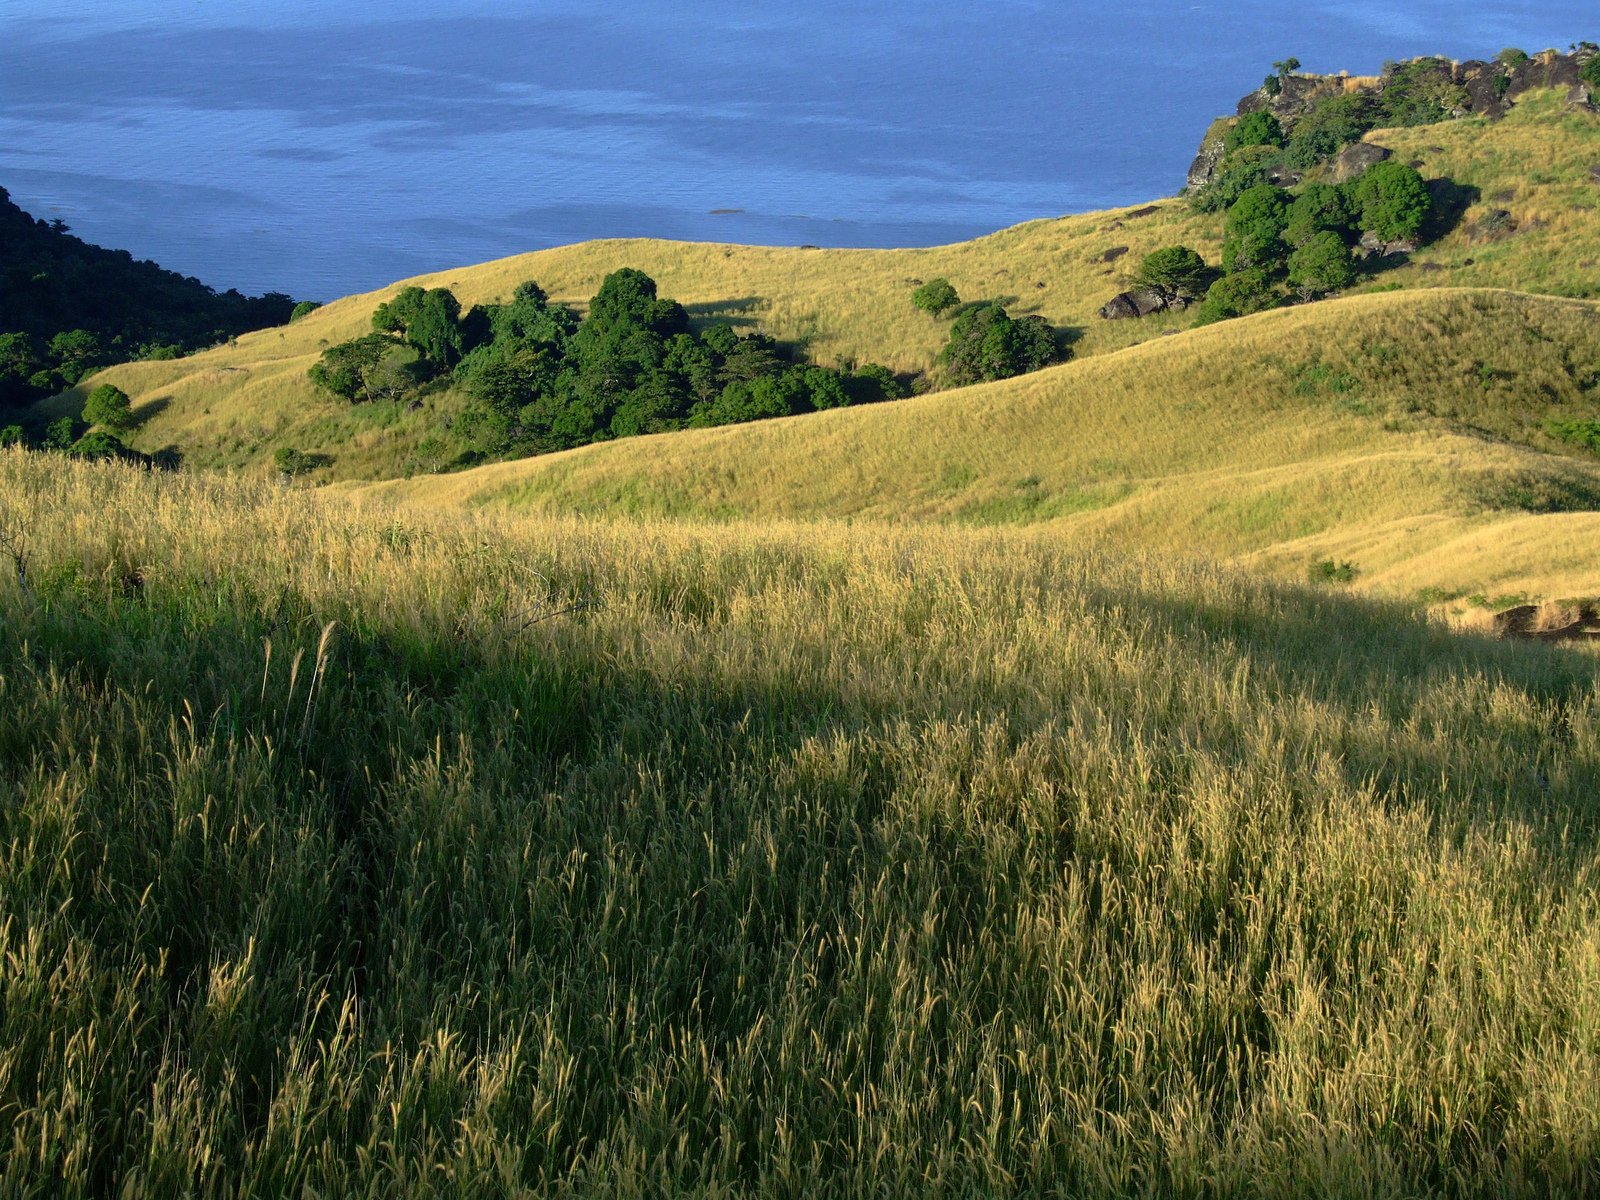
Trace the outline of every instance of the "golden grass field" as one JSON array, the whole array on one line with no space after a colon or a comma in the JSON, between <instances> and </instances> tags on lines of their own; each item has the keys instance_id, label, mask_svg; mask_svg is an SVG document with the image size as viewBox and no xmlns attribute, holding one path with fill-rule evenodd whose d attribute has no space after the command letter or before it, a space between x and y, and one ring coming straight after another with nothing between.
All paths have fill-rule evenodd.
<instances>
[{"instance_id":1,"label":"golden grass field","mask_svg":"<svg viewBox=\"0 0 1600 1200\"><path fill-rule=\"evenodd\" d=\"M0 1122L0 1193L9 1196L922 1196L1467 1197L1592 1195L1600 1185L1600 717L1591 657L1456 634L1402 606L1185 562L1070 549L1047 529L595 522L566 516L366 512L309 489L0 452L0 531L27 554L27 585L0 561Z\"/></svg>"},{"instance_id":2,"label":"golden grass field","mask_svg":"<svg viewBox=\"0 0 1600 1200\"><path fill-rule=\"evenodd\" d=\"M1477 193L1458 229L1351 296L1191 331L1182 317L1109 325L1092 319L1128 260L1180 240L1216 257L1216 221L1183 204L1036 222L958 247L876 253L600 242L432 275L469 302L500 299L525 278L578 302L614 267L640 266L703 318L723 314L835 357L927 368L946 328L910 308L911 279L936 275L1083 332L1075 361L1016 380L804 417L628 440L448 475L419 473L421 446L457 401L347 407L313 394L304 372L323 346L364 331L378 292L192 358L111 368L146 417L133 444L185 454L177 473L0 448L0 1197L857 1197L1532 1198L1600 1195L1600 710L1594 649L1496 640L1473 631L1496 606L1600 594L1600 460L1548 436L1547 419L1599 419L1600 124L1539 95L1508 117L1372 135ZM266 464L278 445L336 456L320 487L279 480ZM1470 222L1503 206L1522 224L1508 240L1474 241Z\"/></svg>"}]
</instances>

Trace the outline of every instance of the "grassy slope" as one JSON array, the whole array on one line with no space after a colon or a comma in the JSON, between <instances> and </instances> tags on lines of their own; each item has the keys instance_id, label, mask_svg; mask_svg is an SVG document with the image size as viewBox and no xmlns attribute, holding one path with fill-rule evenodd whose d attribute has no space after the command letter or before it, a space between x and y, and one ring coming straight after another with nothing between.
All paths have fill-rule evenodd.
<instances>
[{"instance_id":1,"label":"grassy slope","mask_svg":"<svg viewBox=\"0 0 1600 1200\"><path fill-rule=\"evenodd\" d=\"M1594 1194L1600 1187L1600 718L1591 663L1549 650L1451 635L1398 607L1161 561L1078 554L1036 530L628 525L536 517L362 514L306 491L199 475L163 476L0 451L0 527L23 534L34 595L0 571L0 1065L0 1195L514 1195L1466 1197ZM600 607L528 624L586 594ZM1343 424L1310 435L1336 451Z\"/></svg>"},{"instance_id":2,"label":"grassy slope","mask_svg":"<svg viewBox=\"0 0 1600 1200\"><path fill-rule=\"evenodd\" d=\"M1088 358L1188 326L1184 315L1106 324L1094 313L1124 282L1124 272L1146 252L1176 242L1194 246L1216 261L1221 219L1193 215L1181 201L1168 200L1138 218L1129 210L1037 221L956 246L897 251L772 249L635 240L587 243L441 272L411 282L451 286L466 303L504 299L521 280L535 278L559 300L585 302L607 272L626 264L643 268L701 318L724 317L803 345L816 361L881 361L904 371L928 368L948 329L912 309L907 299L916 279L946 274L968 300L1002 298L1017 313L1039 313L1057 325L1081 332L1076 354ZM333 478L391 478L419 465L417 446L453 412L454 398L438 396L413 413L392 405L350 407L315 393L304 374L323 346L365 332L371 310L400 284L382 292L340 300L291 327L247 335L233 345L177 362L121 365L101 377L129 390L149 418L132 442L148 452L175 445L196 466L260 466L280 444L334 456ZM1600 157L1600 119L1565 113L1558 94L1531 95L1501 124L1472 121L1371 135L1433 176L1446 175L1478 195L1457 229L1417 255L1414 264L1365 286L1491 286L1568 295L1594 295L1600 252L1600 189L1587 174ZM1466 226L1491 208L1511 209L1524 230L1500 243L1476 244ZM1111 265L1103 257L1119 247L1129 252Z\"/></svg>"},{"instance_id":3,"label":"grassy slope","mask_svg":"<svg viewBox=\"0 0 1600 1200\"><path fill-rule=\"evenodd\" d=\"M1395 591L1569 594L1595 589L1593 537L1600 536L1600 512L1529 516L1528 510L1600 507L1600 465L1591 457L1539 453L1507 439L1547 445L1538 427L1541 413L1599 418L1600 310L1590 302L1448 290L1356 297L1233 322L1001 383L865 409L611 443L556 456L372 486L366 494L421 502L672 517L917 519L977 524L1047 522L1077 542L1257 559L1302 574L1308 562L1332 556L1356 560L1368 584ZM1470 552L1502 526L1516 529L1524 552L1499 559Z\"/></svg>"}]
</instances>

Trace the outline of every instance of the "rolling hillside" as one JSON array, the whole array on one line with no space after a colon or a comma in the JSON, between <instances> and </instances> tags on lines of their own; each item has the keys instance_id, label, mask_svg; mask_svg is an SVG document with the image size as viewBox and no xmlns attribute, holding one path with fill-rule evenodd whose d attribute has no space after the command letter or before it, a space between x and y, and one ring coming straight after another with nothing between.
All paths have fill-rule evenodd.
<instances>
[{"instance_id":1,"label":"rolling hillside","mask_svg":"<svg viewBox=\"0 0 1600 1200\"><path fill-rule=\"evenodd\" d=\"M869 408L602 444L564 454L356 489L364 495L438 505L700 519L902 519L984 525L1045 523L1082 544L1248 558L1294 574L1325 558L1354 560L1362 584L1393 592L1565 595L1595 588L1593 542L1600 525L1600 461L1545 436L1540 423L1549 414L1600 420L1600 305L1499 292L1450 290L1365 296L1270 313L1004 382ZM1514 555L1475 554L1514 526L1525 551Z\"/></svg>"},{"instance_id":2,"label":"rolling hillside","mask_svg":"<svg viewBox=\"0 0 1600 1200\"><path fill-rule=\"evenodd\" d=\"M947 275L966 300L1002 299L1015 315L1040 314L1074 338L1077 358L1091 358L1186 329L1192 319L1183 314L1107 323L1094 315L1145 252L1176 243L1190 244L1214 262L1219 254L1220 218L1195 215L1182 200L1166 200L1143 208L1037 221L958 246L892 251L780 249L641 241L606 241L550 250L405 281L452 288L464 304L505 299L519 281L535 279L557 300L577 304L587 300L607 273L623 265L641 268L700 319L725 319L796 344L817 361L879 361L905 372L931 366L949 326L912 309L907 298L918 279ZM1397 270L1383 271L1356 290L1488 286L1559 295L1591 296L1600 291L1600 178L1600 119L1566 111L1559 92L1532 93L1498 124L1479 119L1370 134L1435 180L1449 230ZM413 411L393 403L351 407L315 391L304 375L323 347L363 333L373 308L402 285L384 291L335 302L288 327L246 335L232 345L179 361L126 364L95 377L127 389L145 420L130 443L147 452L176 447L191 466L264 467L275 447L286 445L332 457L325 479L382 479L434 468L423 443L442 436L459 399L440 395ZM1512 216L1484 234L1486 215L1503 209ZM70 395L43 412L64 412L77 400Z\"/></svg>"}]
</instances>

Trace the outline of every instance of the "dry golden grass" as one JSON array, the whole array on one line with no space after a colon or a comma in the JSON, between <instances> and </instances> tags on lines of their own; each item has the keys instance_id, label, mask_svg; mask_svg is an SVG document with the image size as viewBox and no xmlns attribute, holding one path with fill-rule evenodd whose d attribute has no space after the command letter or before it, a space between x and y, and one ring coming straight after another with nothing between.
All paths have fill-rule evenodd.
<instances>
[{"instance_id":1,"label":"dry golden grass","mask_svg":"<svg viewBox=\"0 0 1600 1200\"><path fill-rule=\"evenodd\" d=\"M910 307L913 281L944 274L967 300L1004 299L1016 314L1038 313L1059 326L1080 332L1076 355L1089 358L1186 328L1191 318L1181 315L1107 324L1094 315L1145 253L1171 244L1189 244L1215 262L1220 252L1221 217L1193 215L1182 200L1163 200L1150 211L1131 209L1036 221L964 244L917 250L800 250L634 240L593 242L437 272L405 283L450 286L466 304L506 299L517 282L534 278L560 301L582 304L608 272L627 265L643 269L702 319L725 318L802 346L815 361L879 361L903 371L927 370L947 336L948 320L934 320ZM455 397L437 397L416 413L390 405L351 407L315 392L304 375L323 347L365 332L372 309L402 284L381 291L337 301L290 327L246 335L235 344L181 361L122 365L98 377L127 389L150 418L131 440L145 452L176 446L192 465L265 468L274 447L286 444L334 457L329 478L383 479L431 467L417 447L456 410ZM1600 119L1566 112L1557 93L1535 93L1497 125L1477 120L1370 135L1406 159L1420 159L1426 176L1447 176L1479 198L1461 214L1468 225L1493 208L1509 208L1523 230L1505 241L1479 245L1462 227L1415 256L1413 265L1382 275L1366 287L1490 286L1568 295L1594 295L1600 254L1600 189L1587 174L1600 159ZM1106 264L1106 253L1126 248L1124 256Z\"/></svg>"},{"instance_id":2,"label":"dry golden grass","mask_svg":"<svg viewBox=\"0 0 1600 1200\"><path fill-rule=\"evenodd\" d=\"M589 522L560 517L359 512L313 491L197 474L170 476L0 452L0 523L30 554L29 587L0 570L0 780L0 1194L63 1196L902 1196L1485 1197L1593 1195L1600 1182L1600 709L1591 662L1565 653L1453 635L1403 606L1258 581L1224 569L1069 550L1048 530Z\"/></svg>"}]
</instances>

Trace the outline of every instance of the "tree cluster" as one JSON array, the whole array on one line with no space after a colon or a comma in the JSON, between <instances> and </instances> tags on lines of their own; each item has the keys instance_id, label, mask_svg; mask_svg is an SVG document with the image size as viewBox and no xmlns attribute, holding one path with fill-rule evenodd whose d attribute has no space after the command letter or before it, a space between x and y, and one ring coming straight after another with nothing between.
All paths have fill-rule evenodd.
<instances>
[{"instance_id":1,"label":"tree cluster","mask_svg":"<svg viewBox=\"0 0 1600 1200\"><path fill-rule=\"evenodd\" d=\"M659 297L656 282L640 270L622 269L606 277L584 316L550 300L535 282L521 284L507 303L473 307L465 312L448 289L407 288L375 311L372 334L329 348L309 373L317 385L350 402L400 398L433 387L458 387L469 399L452 426L456 439L471 457L529 454L564 449L600 440L683 428L725 424L899 398L906 392L890 370L874 365L844 371L795 361L775 340L758 333L741 335L724 322L696 331L680 303Z\"/></svg>"},{"instance_id":2,"label":"tree cluster","mask_svg":"<svg viewBox=\"0 0 1600 1200\"><path fill-rule=\"evenodd\" d=\"M198 281L133 258L128 252L99 248L71 235L64 223L36 220L15 205L0 187L0 410L19 408L71 386L102 366L135 358L168 358L223 341L246 331L286 323L295 304L289 297L274 293L252 298L231 290L220 294Z\"/></svg>"},{"instance_id":3,"label":"tree cluster","mask_svg":"<svg viewBox=\"0 0 1600 1200\"><path fill-rule=\"evenodd\" d=\"M1418 240L1432 211L1431 195L1417 170L1392 160L1380 163L1340 187L1316 182L1292 192L1264 183L1246 190L1227 210L1222 263L1225 274L1211 286L1199 313L1203 322L1245 315L1276 305L1281 298L1279 285L1285 283L1304 301L1350 286L1357 277L1353 251L1364 235L1384 245Z\"/></svg>"},{"instance_id":4,"label":"tree cluster","mask_svg":"<svg viewBox=\"0 0 1600 1200\"><path fill-rule=\"evenodd\" d=\"M1030 316L1014 320L998 302L971 307L954 320L949 340L940 357L948 383L958 386L1009 378L1037 370L1058 360L1062 354L1055 333L1042 317Z\"/></svg>"}]
</instances>

